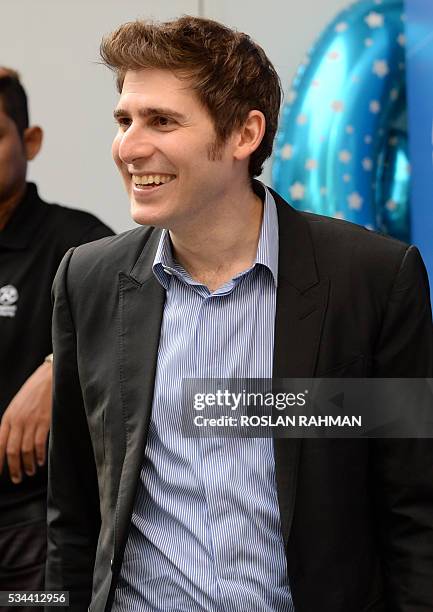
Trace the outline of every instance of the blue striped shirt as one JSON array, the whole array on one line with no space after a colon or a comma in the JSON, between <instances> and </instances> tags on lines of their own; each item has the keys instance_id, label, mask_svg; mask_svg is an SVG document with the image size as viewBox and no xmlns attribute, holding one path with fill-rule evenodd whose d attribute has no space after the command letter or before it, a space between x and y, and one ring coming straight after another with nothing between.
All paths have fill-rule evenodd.
<instances>
[{"instance_id":1,"label":"blue striped shirt","mask_svg":"<svg viewBox=\"0 0 433 612\"><path fill-rule=\"evenodd\" d=\"M163 231L153 266L154 274L167 291L161 330L151 421L140 480L113 609L119 612L142 610L153 612L293 612L293 606L288 582L285 552L281 533L272 439L208 438L183 438L181 431L182 378L272 378L276 295L278 268L278 223L275 202L266 189L263 217L256 259L252 267L241 273L213 292L193 279L173 258L168 231Z\"/></svg>"}]
</instances>

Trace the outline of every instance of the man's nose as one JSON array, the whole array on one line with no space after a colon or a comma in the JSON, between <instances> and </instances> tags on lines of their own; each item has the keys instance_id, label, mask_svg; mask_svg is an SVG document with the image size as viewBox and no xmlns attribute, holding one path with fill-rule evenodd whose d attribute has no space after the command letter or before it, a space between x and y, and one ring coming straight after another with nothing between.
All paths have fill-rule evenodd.
<instances>
[{"instance_id":1,"label":"man's nose","mask_svg":"<svg viewBox=\"0 0 433 612\"><path fill-rule=\"evenodd\" d=\"M118 152L119 156L123 163L128 164L132 164L135 160L145 158L151 157L155 150L155 146L147 130L144 130L132 125L121 135Z\"/></svg>"}]
</instances>

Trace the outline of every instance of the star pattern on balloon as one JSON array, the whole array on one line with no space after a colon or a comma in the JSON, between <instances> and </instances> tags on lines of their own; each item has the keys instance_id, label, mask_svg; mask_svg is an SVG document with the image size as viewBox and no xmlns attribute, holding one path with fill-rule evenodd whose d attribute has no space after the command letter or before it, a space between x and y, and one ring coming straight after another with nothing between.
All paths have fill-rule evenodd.
<instances>
[{"instance_id":1,"label":"star pattern on balloon","mask_svg":"<svg viewBox=\"0 0 433 612\"><path fill-rule=\"evenodd\" d=\"M339 159L342 163L347 164L351 161L352 157L350 151L346 150L342 150L339 154Z\"/></svg>"},{"instance_id":2,"label":"star pattern on balloon","mask_svg":"<svg viewBox=\"0 0 433 612\"><path fill-rule=\"evenodd\" d=\"M336 32L338 33L342 33L346 31L349 27L348 23L343 21L336 24L335 29Z\"/></svg>"},{"instance_id":3,"label":"star pattern on balloon","mask_svg":"<svg viewBox=\"0 0 433 612\"><path fill-rule=\"evenodd\" d=\"M384 18L381 14L374 11L373 11L369 13L365 19L365 21L370 28L373 29L382 27L384 24Z\"/></svg>"},{"instance_id":4,"label":"star pattern on balloon","mask_svg":"<svg viewBox=\"0 0 433 612\"><path fill-rule=\"evenodd\" d=\"M384 198L381 191L376 193L374 183L381 147L389 147L390 134L384 128L384 115L392 114L401 100L404 83L404 54L407 43L400 17L403 1L391 0L366 0L355 2L335 19L319 42L309 53L309 66L303 61L286 98L286 109L283 115L285 136L276 152L275 177L280 183L279 192L288 196L296 208L341 218L392 234L392 227L397 226L403 203L391 190ZM399 166L399 176L404 182L405 168ZM388 178L379 176L376 180L382 184ZM386 205L393 193L395 203ZM385 214L376 217L378 206ZM400 137L396 146L400 147ZM395 213L391 208L396 205Z\"/></svg>"},{"instance_id":5,"label":"star pattern on balloon","mask_svg":"<svg viewBox=\"0 0 433 612\"><path fill-rule=\"evenodd\" d=\"M297 92L295 90L291 89L288 93L287 98L288 103L291 104L295 101L297 96Z\"/></svg>"},{"instance_id":6,"label":"star pattern on balloon","mask_svg":"<svg viewBox=\"0 0 433 612\"><path fill-rule=\"evenodd\" d=\"M317 161L314 159L307 159L305 166L306 169L311 171L317 169L318 165Z\"/></svg>"},{"instance_id":7,"label":"star pattern on balloon","mask_svg":"<svg viewBox=\"0 0 433 612\"><path fill-rule=\"evenodd\" d=\"M344 111L345 107L344 102L341 100L334 100L331 104L331 106L332 110L336 113L341 113Z\"/></svg>"},{"instance_id":8,"label":"star pattern on balloon","mask_svg":"<svg viewBox=\"0 0 433 612\"><path fill-rule=\"evenodd\" d=\"M305 195L305 185L298 181L291 185L291 186L289 190L290 192L291 199L294 201L298 201L303 199Z\"/></svg>"},{"instance_id":9,"label":"star pattern on balloon","mask_svg":"<svg viewBox=\"0 0 433 612\"><path fill-rule=\"evenodd\" d=\"M383 78L388 75L390 71L389 68L388 62L385 60L376 60L373 64L373 68L372 70L373 74L374 74L380 78Z\"/></svg>"},{"instance_id":10,"label":"star pattern on balloon","mask_svg":"<svg viewBox=\"0 0 433 612\"><path fill-rule=\"evenodd\" d=\"M362 206L363 202L363 199L358 192L352 192L347 198L348 203L350 208L354 210L360 210Z\"/></svg>"},{"instance_id":11,"label":"star pattern on balloon","mask_svg":"<svg viewBox=\"0 0 433 612\"><path fill-rule=\"evenodd\" d=\"M281 150L281 156L282 158L287 160L292 159L293 153L293 147L291 144L287 144L283 146Z\"/></svg>"},{"instance_id":12,"label":"star pattern on balloon","mask_svg":"<svg viewBox=\"0 0 433 612\"><path fill-rule=\"evenodd\" d=\"M367 157L362 160L362 165L365 171L371 171L373 167L373 162L369 157L368 159Z\"/></svg>"}]
</instances>

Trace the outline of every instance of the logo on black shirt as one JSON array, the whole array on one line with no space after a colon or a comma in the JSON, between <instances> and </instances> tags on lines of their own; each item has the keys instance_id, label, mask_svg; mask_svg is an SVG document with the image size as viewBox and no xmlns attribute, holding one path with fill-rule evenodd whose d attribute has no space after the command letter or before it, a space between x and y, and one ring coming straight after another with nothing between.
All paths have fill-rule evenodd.
<instances>
[{"instance_id":1,"label":"logo on black shirt","mask_svg":"<svg viewBox=\"0 0 433 612\"><path fill-rule=\"evenodd\" d=\"M12 285L7 285L0 288L0 316L9 317L14 317L16 313L17 308L16 303L19 297L18 290Z\"/></svg>"}]
</instances>

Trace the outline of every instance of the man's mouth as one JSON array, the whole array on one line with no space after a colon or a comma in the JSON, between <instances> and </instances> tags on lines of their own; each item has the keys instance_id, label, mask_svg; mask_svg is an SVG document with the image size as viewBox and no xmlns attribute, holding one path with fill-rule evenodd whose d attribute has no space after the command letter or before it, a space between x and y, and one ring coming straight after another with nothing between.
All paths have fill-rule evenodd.
<instances>
[{"instance_id":1,"label":"man's mouth","mask_svg":"<svg viewBox=\"0 0 433 612\"><path fill-rule=\"evenodd\" d=\"M177 175L161 174L147 174L143 175L132 175L132 181L136 189L147 190L153 188L162 186L167 184L175 179Z\"/></svg>"}]
</instances>

